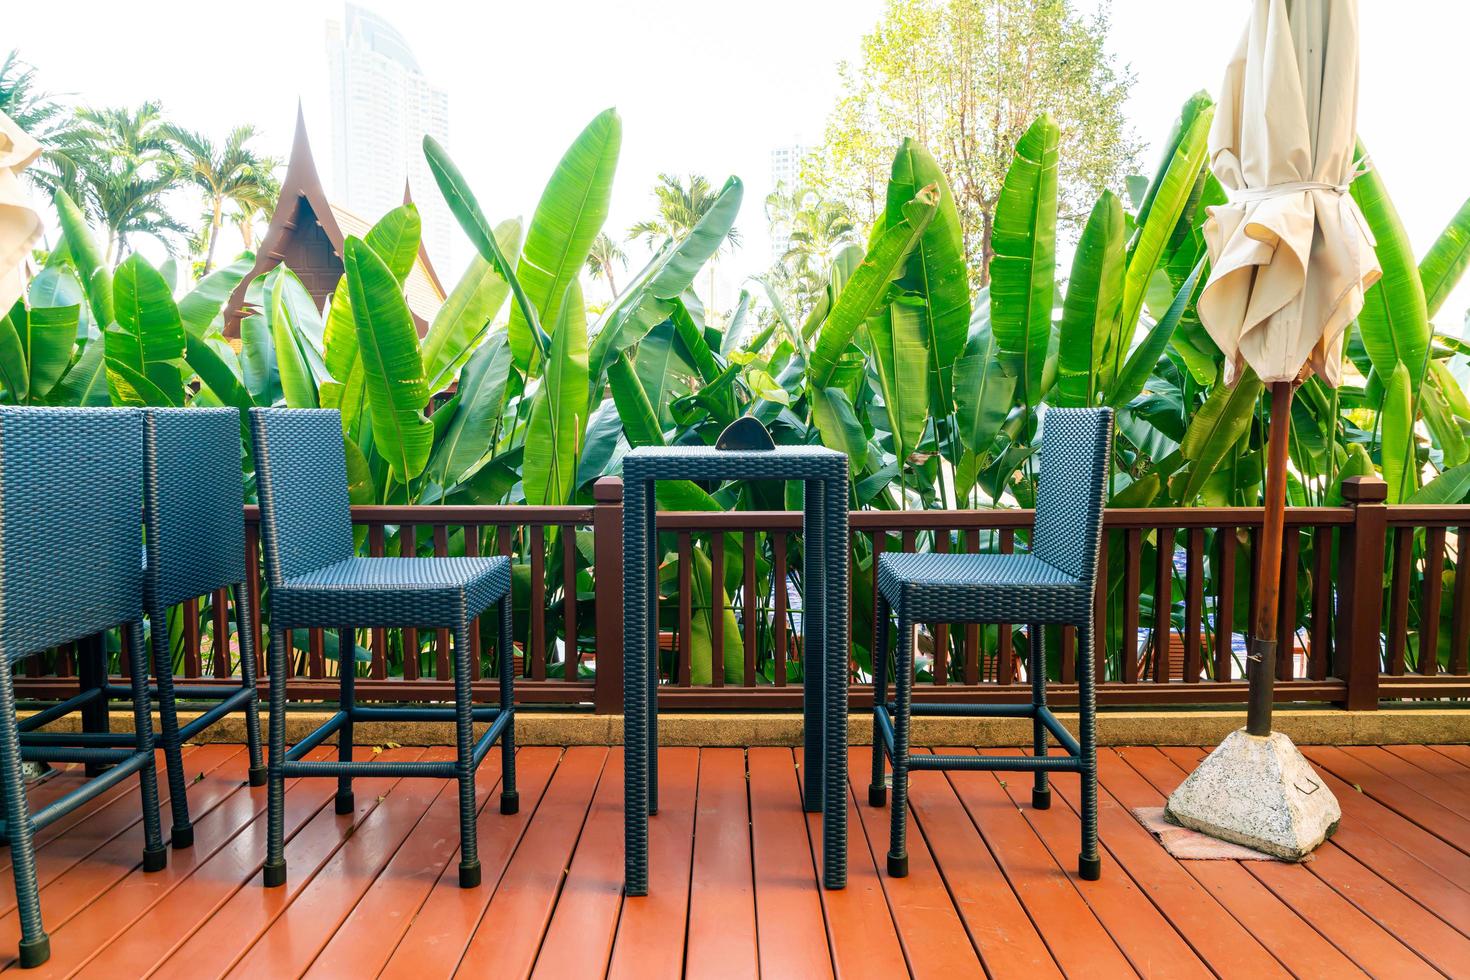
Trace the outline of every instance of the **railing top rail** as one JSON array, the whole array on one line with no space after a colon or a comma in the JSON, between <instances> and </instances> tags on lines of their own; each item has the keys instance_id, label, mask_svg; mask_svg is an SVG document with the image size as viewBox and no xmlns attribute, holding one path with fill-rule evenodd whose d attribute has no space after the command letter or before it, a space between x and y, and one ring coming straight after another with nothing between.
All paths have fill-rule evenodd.
<instances>
[{"instance_id":1,"label":"railing top rail","mask_svg":"<svg viewBox=\"0 0 1470 980\"><path fill-rule=\"evenodd\" d=\"M351 509L353 522L359 524L410 524L418 526L441 525L534 525L558 526L591 525L594 509L590 506L461 505L433 505L354 505ZM246 522L257 522L259 518L258 505L245 505Z\"/></svg>"},{"instance_id":2,"label":"railing top rail","mask_svg":"<svg viewBox=\"0 0 1470 980\"><path fill-rule=\"evenodd\" d=\"M968 510L853 511L849 520L853 531L895 531L939 529L980 530L1030 527L1034 520L1033 509L999 509ZM1115 529L1251 527L1263 524L1262 508L1112 508L1105 513L1105 526ZM658 512L658 523L662 530L799 530L803 519L800 511ZM1308 507L1287 509L1287 526L1298 527L1339 526L1352 523L1352 508Z\"/></svg>"},{"instance_id":3,"label":"railing top rail","mask_svg":"<svg viewBox=\"0 0 1470 980\"><path fill-rule=\"evenodd\" d=\"M1470 525L1470 505L1460 504L1428 505L1390 505L1386 506L1387 524L1392 527L1410 526L1417 527L1442 527Z\"/></svg>"}]
</instances>

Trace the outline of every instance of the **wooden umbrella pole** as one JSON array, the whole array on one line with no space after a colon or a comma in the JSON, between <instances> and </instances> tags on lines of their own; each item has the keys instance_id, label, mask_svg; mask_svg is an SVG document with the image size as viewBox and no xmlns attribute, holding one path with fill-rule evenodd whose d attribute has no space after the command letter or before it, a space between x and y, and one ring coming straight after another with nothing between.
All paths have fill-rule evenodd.
<instances>
[{"instance_id":1,"label":"wooden umbrella pole","mask_svg":"<svg viewBox=\"0 0 1470 980\"><path fill-rule=\"evenodd\" d=\"M1295 384L1289 381L1273 382L1263 522L1257 566L1256 613L1247 661L1249 686L1247 734L1262 736L1270 735L1276 666L1278 614L1280 603L1291 402Z\"/></svg>"}]
</instances>

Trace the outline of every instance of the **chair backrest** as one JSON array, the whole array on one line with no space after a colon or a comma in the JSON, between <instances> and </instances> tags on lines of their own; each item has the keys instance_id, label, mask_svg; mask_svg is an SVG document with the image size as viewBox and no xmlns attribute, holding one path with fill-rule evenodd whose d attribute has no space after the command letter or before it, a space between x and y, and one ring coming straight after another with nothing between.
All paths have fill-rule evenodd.
<instances>
[{"instance_id":1,"label":"chair backrest","mask_svg":"<svg viewBox=\"0 0 1470 980\"><path fill-rule=\"evenodd\" d=\"M107 409L0 407L0 651L12 660L142 617L142 526L143 446L142 419L137 409Z\"/></svg>"},{"instance_id":2,"label":"chair backrest","mask_svg":"<svg viewBox=\"0 0 1470 980\"><path fill-rule=\"evenodd\" d=\"M1031 553L1052 566L1091 585L1096 578L1113 421L1112 409L1097 409L1048 409L1043 416L1041 439L1041 464Z\"/></svg>"},{"instance_id":3,"label":"chair backrest","mask_svg":"<svg viewBox=\"0 0 1470 980\"><path fill-rule=\"evenodd\" d=\"M144 409L144 520L146 551L145 595L151 605L170 606L246 580L244 541L244 489L240 450L240 415L234 408Z\"/></svg>"},{"instance_id":4,"label":"chair backrest","mask_svg":"<svg viewBox=\"0 0 1470 980\"><path fill-rule=\"evenodd\" d=\"M256 408L250 411L258 496L261 512L261 534L268 582L275 587L286 580L352 556L354 551L344 445L340 414L335 410Z\"/></svg>"}]
</instances>

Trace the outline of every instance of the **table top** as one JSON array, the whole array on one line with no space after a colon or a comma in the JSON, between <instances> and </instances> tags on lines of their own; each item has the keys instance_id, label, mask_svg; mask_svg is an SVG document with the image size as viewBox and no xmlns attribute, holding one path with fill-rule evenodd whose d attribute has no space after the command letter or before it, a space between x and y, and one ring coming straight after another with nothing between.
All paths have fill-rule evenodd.
<instances>
[{"instance_id":1,"label":"table top","mask_svg":"<svg viewBox=\"0 0 1470 980\"><path fill-rule=\"evenodd\" d=\"M625 479L761 479L828 479L847 475L847 454L819 445L778 446L769 450L723 450L710 446L680 446L640 446L628 452L622 459Z\"/></svg>"}]
</instances>

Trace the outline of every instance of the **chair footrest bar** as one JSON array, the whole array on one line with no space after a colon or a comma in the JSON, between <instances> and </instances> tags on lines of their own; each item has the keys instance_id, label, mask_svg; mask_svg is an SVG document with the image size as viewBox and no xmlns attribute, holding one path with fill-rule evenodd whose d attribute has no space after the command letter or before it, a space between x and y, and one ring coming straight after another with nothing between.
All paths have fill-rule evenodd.
<instances>
[{"instance_id":1,"label":"chair footrest bar","mask_svg":"<svg viewBox=\"0 0 1470 980\"><path fill-rule=\"evenodd\" d=\"M352 721L451 722L456 721L456 710L453 706L435 707L354 706L351 711ZM500 713L500 707L476 707L472 709L472 716L476 722L494 721Z\"/></svg>"},{"instance_id":2,"label":"chair footrest bar","mask_svg":"<svg viewBox=\"0 0 1470 980\"><path fill-rule=\"evenodd\" d=\"M998 705L933 704L910 704L910 716L939 716L1029 718L1035 716L1036 710L1033 704ZM887 707L890 714L896 714L897 710L896 702L890 701Z\"/></svg>"},{"instance_id":3,"label":"chair footrest bar","mask_svg":"<svg viewBox=\"0 0 1470 980\"><path fill-rule=\"evenodd\" d=\"M130 746L134 744L136 738L132 732L95 732L47 731L45 732L23 732L21 742L22 746L66 746L89 747Z\"/></svg>"},{"instance_id":4,"label":"chair footrest bar","mask_svg":"<svg viewBox=\"0 0 1470 980\"><path fill-rule=\"evenodd\" d=\"M1043 771L1080 771L1082 766L1081 759L1069 756L974 756L928 755L919 754L909 756L909 768L913 770L962 770L1030 772Z\"/></svg>"},{"instance_id":5,"label":"chair footrest bar","mask_svg":"<svg viewBox=\"0 0 1470 980\"><path fill-rule=\"evenodd\" d=\"M891 760L894 755L895 734L893 727L891 710L879 705L875 709L875 738L881 738L887 757Z\"/></svg>"},{"instance_id":6,"label":"chair footrest bar","mask_svg":"<svg viewBox=\"0 0 1470 980\"><path fill-rule=\"evenodd\" d=\"M284 760L288 763L298 760L339 730L348 719L347 713L339 710L321 726L312 732L285 753Z\"/></svg>"},{"instance_id":7,"label":"chair footrest bar","mask_svg":"<svg viewBox=\"0 0 1470 980\"><path fill-rule=\"evenodd\" d=\"M187 741L195 735L211 726L225 716L248 706L252 695L251 691L244 689L238 689L228 698L215 705L208 710L179 729L180 741Z\"/></svg>"},{"instance_id":8,"label":"chair footrest bar","mask_svg":"<svg viewBox=\"0 0 1470 980\"><path fill-rule=\"evenodd\" d=\"M284 777L330 777L351 776L427 777L452 778L457 776L456 763L452 760L433 762L389 762L291 761L283 761L282 770Z\"/></svg>"},{"instance_id":9,"label":"chair footrest bar","mask_svg":"<svg viewBox=\"0 0 1470 980\"><path fill-rule=\"evenodd\" d=\"M473 751L473 765L476 769L494 743L514 721L514 712L506 712L495 719L486 731L475 744Z\"/></svg>"},{"instance_id":10,"label":"chair footrest bar","mask_svg":"<svg viewBox=\"0 0 1470 980\"><path fill-rule=\"evenodd\" d=\"M91 703L101 697L101 689L91 688L54 705L48 707L20 721L17 726L21 732L28 732L40 728L49 723L72 713ZM129 688L129 698L131 693Z\"/></svg>"},{"instance_id":11,"label":"chair footrest bar","mask_svg":"<svg viewBox=\"0 0 1470 980\"><path fill-rule=\"evenodd\" d=\"M1072 756L1081 757L1081 749L1077 740L1056 718L1046 706L1039 706L1036 715L1046 728Z\"/></svg>"},{"instance_id":12,"label":"chair footrest bar","mask_svg":"<svg viewBox=\"0 0 1470 980\"><path fill-rule=\"evenodd\" d=\"M70 745L39 745L21 744L21 756L24 761L74 763L102 763L113 765L126 760L136 754L133 748L112 748L79 746L74 743Z\"/></svg>"},{"instance_id":13,"label":"chair footrest bar","mask_svg":"<svg viewBox=\"0 0 1470 980\"><path fill-rule=\"evenodd\" d=\"M139 770L154 760L154 753L124 753L124 758L112 768L88 780L75 790L49 803L31 815L33 828L38 830L84 803L94 798Z\"/></svg>"}]
</instances>

